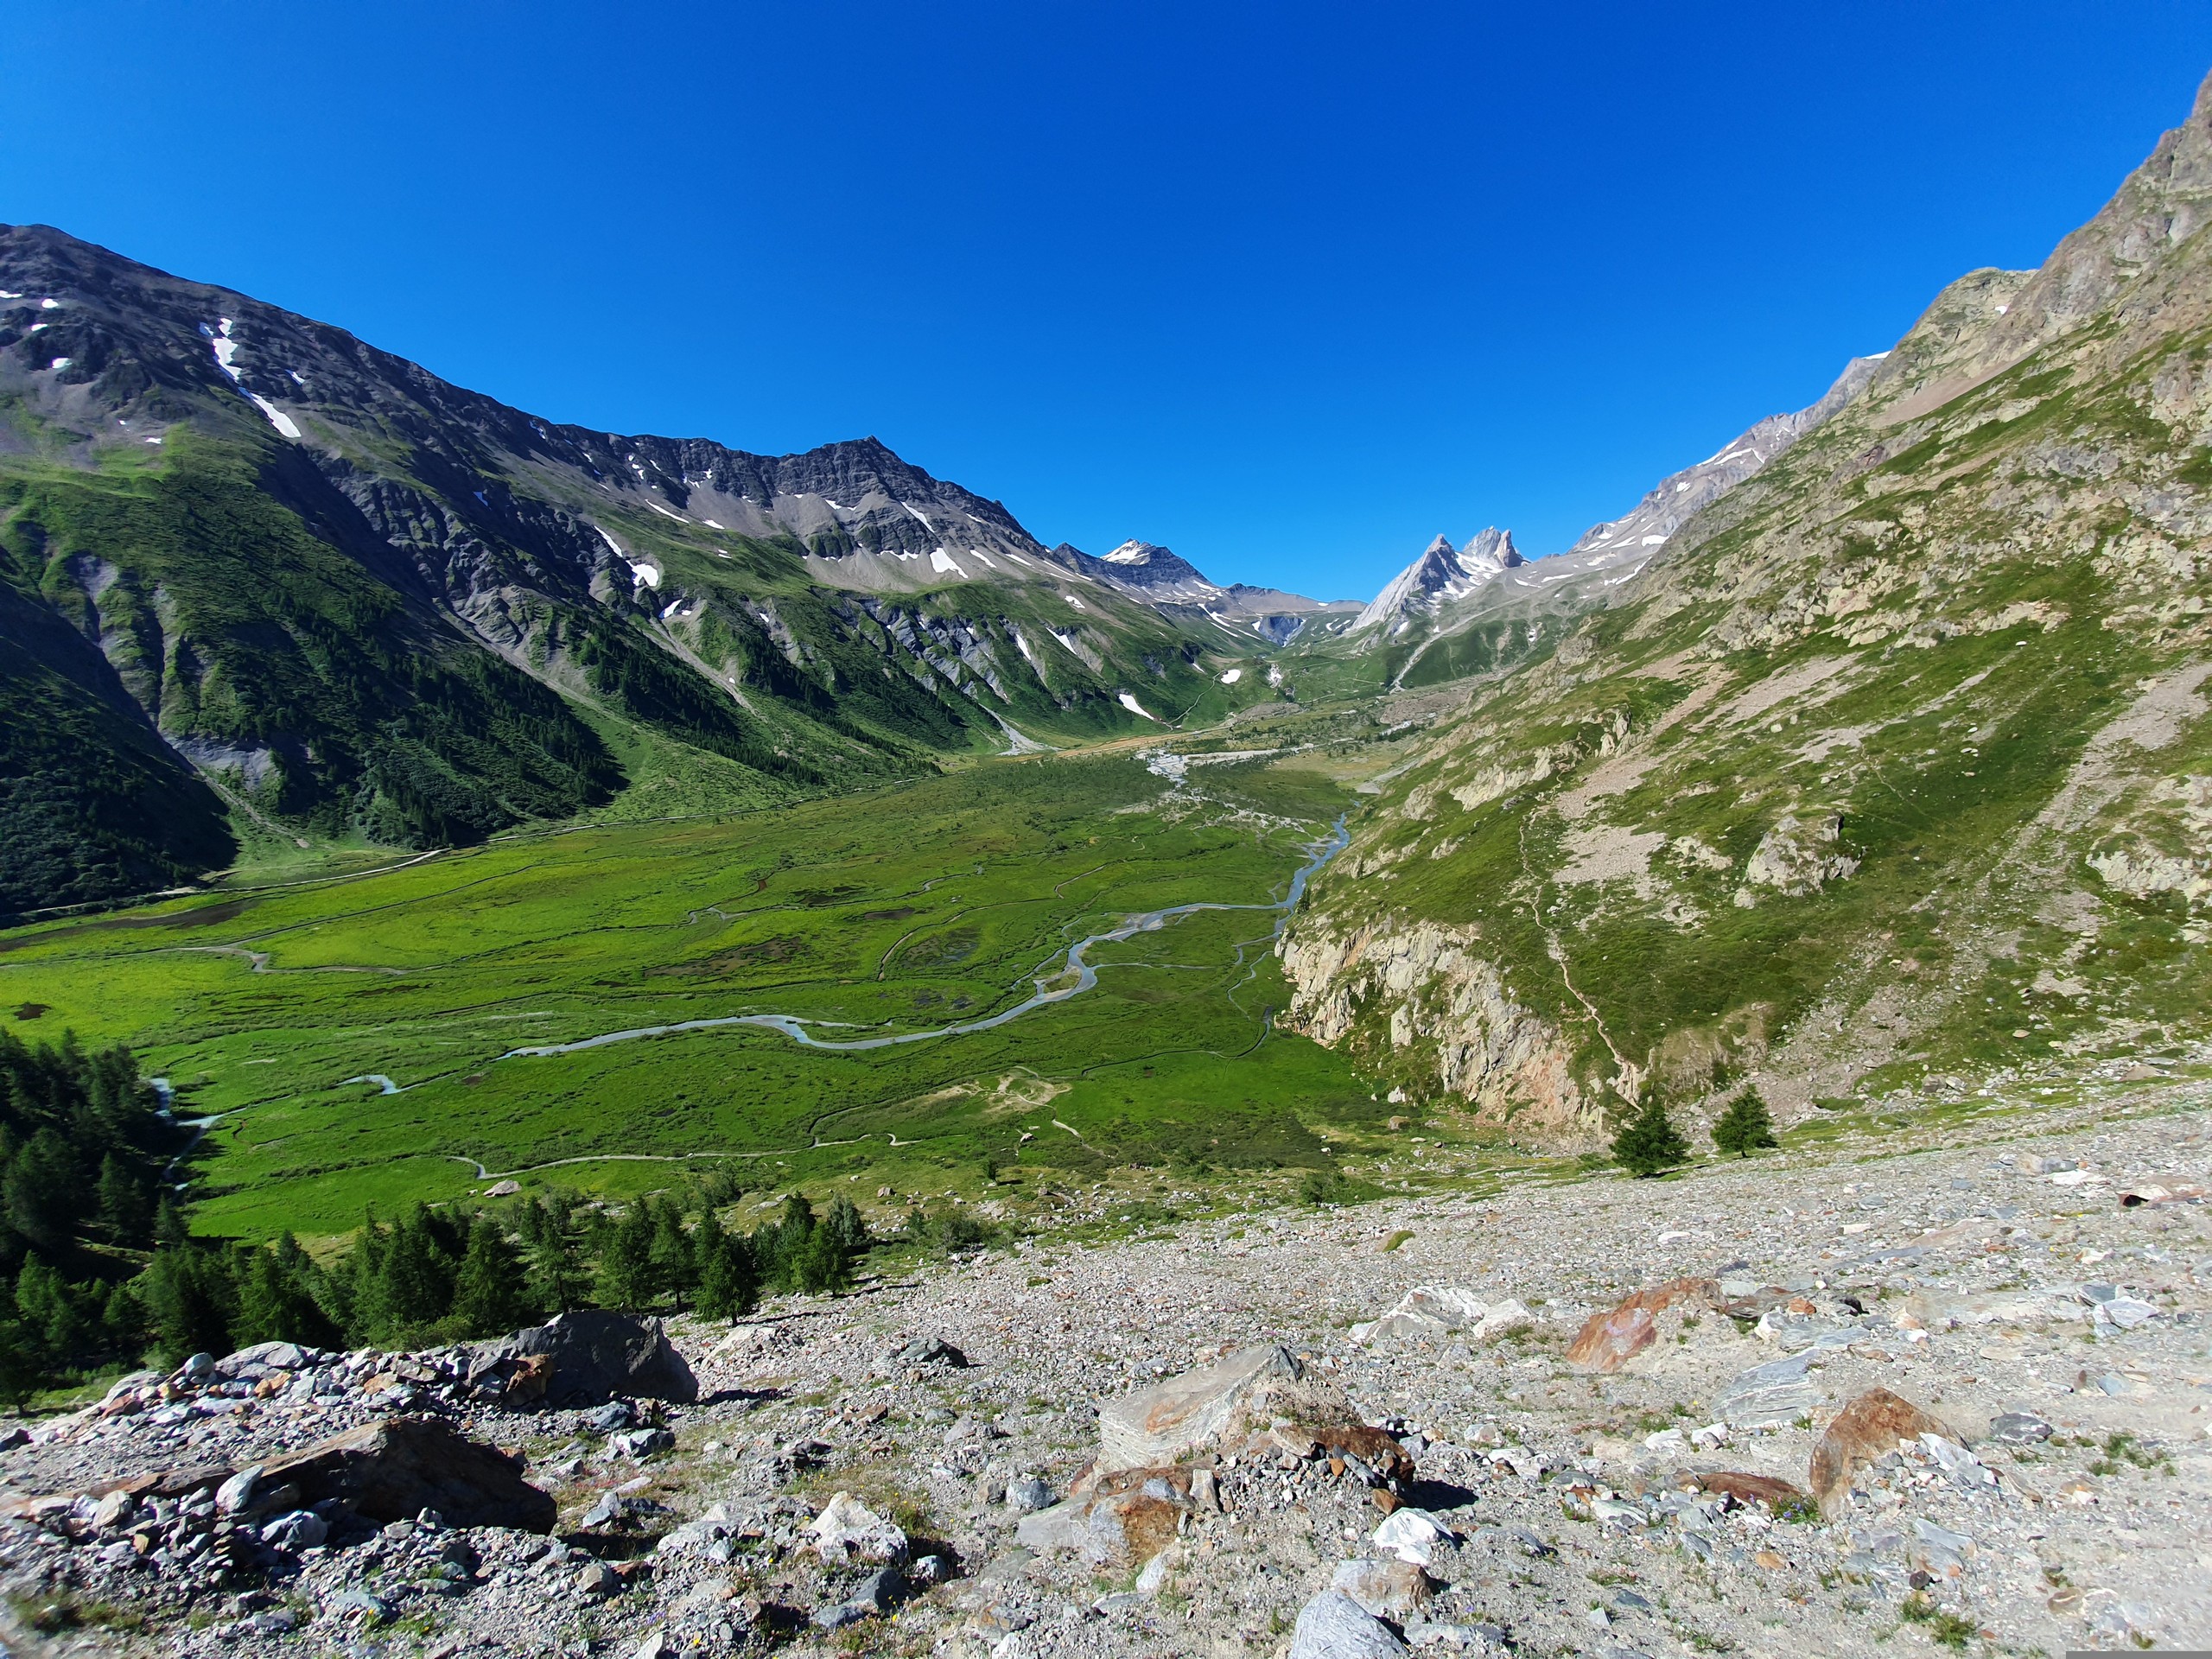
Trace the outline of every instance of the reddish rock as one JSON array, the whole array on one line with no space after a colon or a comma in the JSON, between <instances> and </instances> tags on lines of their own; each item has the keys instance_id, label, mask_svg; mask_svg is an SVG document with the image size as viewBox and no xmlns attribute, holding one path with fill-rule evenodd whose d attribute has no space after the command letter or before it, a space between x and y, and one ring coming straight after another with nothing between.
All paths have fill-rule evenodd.
<instances>
[{"instance_id":1,"label":"reddish rock","mask_svg":"<svg viewBox=\"0 0 2212 1659\"><path fill-rule=\"evenodd\" d=\"M1745 1503L1759 1503L1775 1510L1804 1499L1805 1494L1793 1484L1774 1478L1741 1471L1713 1471L1695 1476L1700 1491L1727 1496Z\"/></svg>"},{"instance_id":2,"label":"reddish rock","mask_svg":"<svg viewBox=\"0 0 2212 1659\"><path fill-rule=\"evenodd\" d=\"M1567 1362L1582 1369L1607 1374L1618 1371L1626 1362L1652 1344L1658 1333L1658 1314L1671 1309L1719 1309L1723 1301L1716 1281L1706 1278L1682 1277L1640 1290L1608 1313L1591 1316L1567 1350Z\"/></svg>"},{"instance_id":3,"label":"reddish rock","mask_svg":"<svg viewBox=\"0 0 2212 1659\"><path fill-rule=\"evenodd\" d=\"M1897 1448L1900 1442L1915 1440L1924 1433L1956 1439L1952 1430L1917 1406L1885 1389L1874 1389L1855 1398L1831 1421L1814 1449L1809 1465L1809 1485L1825 1516L1833 1520L1845 1506L1853 1472Z\"/></svg>"}]
</instances>

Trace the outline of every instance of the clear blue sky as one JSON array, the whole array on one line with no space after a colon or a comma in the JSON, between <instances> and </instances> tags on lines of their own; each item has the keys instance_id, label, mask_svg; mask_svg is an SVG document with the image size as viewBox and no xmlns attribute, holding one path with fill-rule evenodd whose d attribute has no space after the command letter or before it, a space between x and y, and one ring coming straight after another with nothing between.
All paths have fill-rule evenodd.
<instances>
[{"instance_id":1,"label":"clear blue sky","mask_svg":"<svg viewBox=\"0 0 2212 1659\"><path fill-rule=\"evenodd\" d=\"M1978 264L2036 264L2183 116L2212 58L2212 7L2151 1L1787 6L810 4L160 3L16 1L0 124L0 220L48 222L158 265L312 314L535 413L621 431L703 435L769 453L873 433L925 468L1004 500L1037 535L1100 551L1132 535L1172 544L1217 577L1364 596L1433 534L1510 524L1530 553L1554 551L1765 413L1811 401L1849 355L1888 346L1945 281Z\"/></svg>"}]
</instances>

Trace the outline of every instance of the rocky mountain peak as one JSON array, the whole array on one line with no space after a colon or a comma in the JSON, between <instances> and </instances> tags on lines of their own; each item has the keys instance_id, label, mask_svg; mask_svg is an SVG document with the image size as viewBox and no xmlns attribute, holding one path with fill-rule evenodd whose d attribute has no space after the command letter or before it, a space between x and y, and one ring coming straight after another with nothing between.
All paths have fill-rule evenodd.
<instances>
[{"instance_id":1,"label":"rocky mountain peak","mask_svg":"<svg viewBox=\"0 0 2212 1659\"><path fill-rule=\"evenodd\" d=\"M1474 591L1491 578L1526 562L1513 543L1511 531L1486 526L1461 548L1456 550L1447 536L1438 534L1419 557L1390 582L1351 625L1352 632L1383 626L1392 631L1416 616L1433 614L1445 604Z\"/></svg>"},{"instance_id":2,"label":"rocky mountain peak","mask_svg":"<svg viewBox=\"0 0 2212 1659\"><path fill-rule=\"evenodd\" d=\"M1510 530L1486 527L1474 537L1459 550L1459 558L1462 567L1471 572L1484 569L1500 570L1517 567L1526 562L1515 545Z\"/></svg>"},{"instance_id":3,"label":"rocky mountain peak","mask_svg":"<svg viewBox=\"0 0 2212 1659\"><path fill-rule=\"evenodd\" d=\"M1226 591L1172 550L1139 539L1130 539L1102 557L1090 555L1065 543L1052 550L1052 557L1081 574L1147 601L1205 601Z\"/></svg>"}]
</instances>

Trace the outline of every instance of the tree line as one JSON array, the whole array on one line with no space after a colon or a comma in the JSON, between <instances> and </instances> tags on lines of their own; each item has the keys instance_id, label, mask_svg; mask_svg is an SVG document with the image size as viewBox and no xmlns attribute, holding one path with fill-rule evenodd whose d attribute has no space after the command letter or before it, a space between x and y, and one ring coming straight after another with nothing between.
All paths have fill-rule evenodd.
<instances>
[{"instance_id":1,"label":"tree line","mask_svg":"<svg viewBox=\"0 0 2212 1659\"><path fill-rule=\"evenodd\" d=\"M723 1219L746 1189L727 1173L672 1194L639 1198L614 1211L560 1191L470 1212L419 1205L389 1221L372 1217L325 1261L312 1257L289 1232L265 1246L193 1236L177 1179L194 1131L175 1119L125 1046L87 1052L73 1035L34 1047L0 1028L0 1393L20 1404L35 1389L112 1366L283 1340L322 1347L410 1347L495 1336L582 1306L683 1312L732 1320L751 1313L765 1294L846 1289L876 1239L849 1198L840 1196L819 1213L803 1195L787 1195L774 1218L742 1231ZM916 1209L891 1241L951 1249L982 1242L983 1229L959 1213L931 1219Z\"/></svg>"},{"instance_id":2,"label":"tree line","mask_svg":"<svg viewBox=\"0 0 2212 1659\"><path fill-rule=\"evenodd\" d=\"M371 1218L327 1264L317 1262L288 1233L264 1247L188 1238L164 1239L133 1286L152 1346L168 1355L217 1352L276 1339L321 1347L405 1348L499 1335L563 1312L598 1306L634 1312L687 1311L732 1320L753 1312L764 1293L848 1289L859 1261L875 1242L855 1205L841 1195L820 1215L803 1195L787 1196L777 1217L746 1233L725 1226L719 1211L738 1194L725 1190L638 1198L614 1214L568 1192L537 1197L504 1209L461 1213L420 1205L389 1223Z\"/></svg>"}]
</instances>

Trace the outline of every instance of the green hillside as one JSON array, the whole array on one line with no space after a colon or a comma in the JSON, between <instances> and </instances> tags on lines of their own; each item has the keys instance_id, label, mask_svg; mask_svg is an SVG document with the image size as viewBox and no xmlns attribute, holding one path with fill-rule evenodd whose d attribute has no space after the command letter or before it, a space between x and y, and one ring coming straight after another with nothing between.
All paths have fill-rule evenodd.
<instances>
[{"instance_id":1,"label":"green hillside","mask_svg":"<svg viewBox=\"0 0 2212 1659\"><path fill-rule=\"evenodd\" d=\"M1700 1121L1748 1079L1790 1115L1891 1093L1960 1100L1988 1081L2168 1051L2202 1032L2211 994L2201 906L2212 891L2212 737L2200 688L2211 671L2202 588L2212 425L2212 232L2146 245L2143 226L2196 223L2182 185L2212 139L2202 107L2101 214L2037 274L1977 273L1950 289L1842 411L1684 526L1660 561L1540 662L1480 687L1395 777L1296 927L1288 950L1300 1027L1388 1071L1404 1091L1567 1147L1595 1147L1630 1103L1656 1093Z\"/></svg>"}]
</instances>

